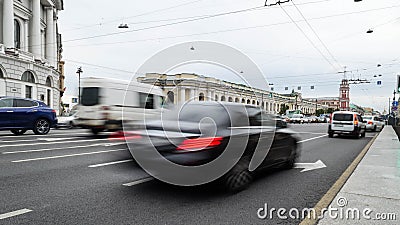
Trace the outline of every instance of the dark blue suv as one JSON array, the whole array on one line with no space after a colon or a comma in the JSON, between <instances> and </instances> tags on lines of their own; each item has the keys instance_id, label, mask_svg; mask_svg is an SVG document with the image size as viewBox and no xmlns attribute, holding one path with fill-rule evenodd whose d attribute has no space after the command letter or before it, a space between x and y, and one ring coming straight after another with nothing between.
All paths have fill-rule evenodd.
<instances>
[{"instance_id":1,"label":"dark blue suv","mask_svg":"<svg viewBox=\"0 0 400 225\"><path fill-rule=\"evenodd\" d=\"M17 135L23 134L28 130L33 130L34 133L40 135L44 135L49 132L51 127L55 127L57 123L56 111L52 109L42 102L36 100L12 97L0 97L0 130L9 130L13 133Z\"/></svg>"}]
</instances>

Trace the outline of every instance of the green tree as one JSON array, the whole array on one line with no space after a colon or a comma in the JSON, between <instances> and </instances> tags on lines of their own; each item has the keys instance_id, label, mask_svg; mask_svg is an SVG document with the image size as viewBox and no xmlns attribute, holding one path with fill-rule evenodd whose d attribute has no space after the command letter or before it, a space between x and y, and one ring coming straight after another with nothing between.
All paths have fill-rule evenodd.
<instances>
[{"instance_id":1,"label":"green tree","mask_svg":"<svg viewBox=\"0 0 400 225\"><path fill-rule=\"evenodd\" d=\"M288 106L284 104L282 105L281 106L279 114L285 114L286 112L287 109L288 111L289 107L290 106Z\"/></svg>"}]
</instances>

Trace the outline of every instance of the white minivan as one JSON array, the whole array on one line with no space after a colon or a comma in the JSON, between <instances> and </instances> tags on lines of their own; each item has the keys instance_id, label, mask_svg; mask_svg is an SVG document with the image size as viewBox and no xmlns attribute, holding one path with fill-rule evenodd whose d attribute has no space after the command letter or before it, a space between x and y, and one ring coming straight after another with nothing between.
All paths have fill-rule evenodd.
<instances>
[{"instance_id":1,"label":"white minivan","mask_svg":"<svg viewBox=\"0 0 400 225\"><path fill-rule=\"evenodd\" d=\"M338 111L331 114L330 122L328 128L328 134L331 139L335 135L333 134L344 135L350 135L356 137L356 138L365 137L366 129L365 123L364 122L362 118L359 114L355 112L345 111Z\"/></svg>"},{"instance_id":2,"label":"white minivan","mask_svg":"<svg viewBox=\"0 0 400 225\"><path fill-rule=\"evenodd\" d=\"M106 130L110 131L121 130L124 123L142 121L146 118L156 118L161 115L162 106L164 101L162 90L156 86L135 82L130 82L122 80L103 78L96 78L91 77L82 79L81 98L80 103L77 108L78 112L75 121L76 126L90 129L94 135Z\"/></svg>"}]
</instances>

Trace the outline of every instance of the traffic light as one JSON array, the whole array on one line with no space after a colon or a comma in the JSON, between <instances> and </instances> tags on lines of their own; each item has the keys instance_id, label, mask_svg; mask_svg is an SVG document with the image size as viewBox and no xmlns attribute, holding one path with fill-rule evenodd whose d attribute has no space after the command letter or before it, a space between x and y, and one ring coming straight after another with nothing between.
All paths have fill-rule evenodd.
<instances>
[{"instance_id":1,"label":"traffic light","mask_svg":"<svg viewBox=\"0 0 400 225\"><path fill-rule=\"evenodd\" d=\"M397 88L396 89L397 93L400 93L400 75L397 75Z\"/></svg>"}]
</instances>

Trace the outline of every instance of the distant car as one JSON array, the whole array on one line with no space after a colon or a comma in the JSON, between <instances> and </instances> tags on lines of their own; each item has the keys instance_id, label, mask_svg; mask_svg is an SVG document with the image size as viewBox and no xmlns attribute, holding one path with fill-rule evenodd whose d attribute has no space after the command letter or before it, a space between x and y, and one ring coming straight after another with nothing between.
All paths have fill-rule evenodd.
<instances>
[{"instance_id":1,"label":"distant car","mask_svg":"<svg viewBox=\"0 0 400 225\"><path fill-rule=\"evenodd\" d=\"M316 123L320 122L319 119L319 117L315 116L310 116L309 119L311 123Z\"/></svg>"},{"instance_id":2,"label":"distant car","mask_svg":"<svg viewBox=\"0 0 400 225\"><path fill-rule=\"evenodd\" d=\"M299 123L304 123L304 115L302 114L293 114L291 118L290 119L290 123L297 123L301 124Z\"/></svg>"},{"instance_id":3,"label":"distant car","mask_svg":"<svg viewBox=\"0 0 400 225\"><path fill-rule=\"evenodd\" d=\"M365 137L365 135L366 129L365 124L362 118L358 113L346 111L339 111L333 113L328 127L328 134L330 138L334 137L334 134L345 135L350 135L356 137L356 138Z\"/></svg>"},{"instance_id":4,"label":"distant car","mask_svg":"<svg viewBox=\"0 0 400 225\"><path fill-rule=\"evenodd\" d=\"M9 130L13 133L17 135L22 135L28 130L33 130L34 133L40 135L44 135L48 133L52 127L55 127L57 123L56 111L47 106L45 103L36 100L13 97L0 97L0 130Z\"/></svg>"},{"instance_id":5,"label":"distant car","mask_svg":"<svg viewBox=\"0 0 400 225\"><path fill-rule=\"evenodd\" d=\"M276 124L276 128L287 128L287 124L286 119L278 115L274 115L273 118L274 119Z\"/></svg>"},{"instance_id":6,"label":"distant car","mask_svg":"<svg viewBox=\"0 0 400 225\"><path fill-rule=\"evenodd\" d=\"M381 131L383 128L385 124L381 119L376 116L362 116L362 117L366 122L366 129L368 130L377 131Z\"/></svg>"},{"instance_id":7,"label":"distant car","mask_svg":"<svg viewBox=\"0 0 400 225\"><path fill-rule=\"evenodd\" d=\"M58 119L57 128L61 128L63 127L68 128L72 128L76 126L75 122L74 121L76 118L77 111L72 111L69 113L65 113L67 114L58 117Z\"/></svg>"},{"instance_id":8,"label":"distant car","mask_svg":"<svg viewBox=\"0 0 400 225\"><path fill-rule=\"evenodd\" d=\"M267 168L279 167L292 168L299 154L297 147L297 139L289 129L271 129L274 128L265 124L270 116L257 107L235 103L219 102L190 102L179 109L166 112L162 120L147 121L143 124L144 129L132 130L138 137L134 138L129 149L133 156L138 152L148 155L149 149L154 147L159 153L157 158L146 158L140 160L145 160L152 164L156 164L165 159L180 165L197 167L208 163L216 159L228 149L235 152L240 147L228 143L233 140L236 142L245 141L245 150L242 156L235 160L236 164L231 170L217 180L217 183L222 183L227 190L235 192L243 189L249 185L255 173ZM255 149L258 144L265 145L265 151L270 150L260 166L254 171L249 171L250 160L255 153ZM275 134L271 137L272 145L269 149L267 138L261 138L265 134Z\"/></svg>"}]
</instances>

